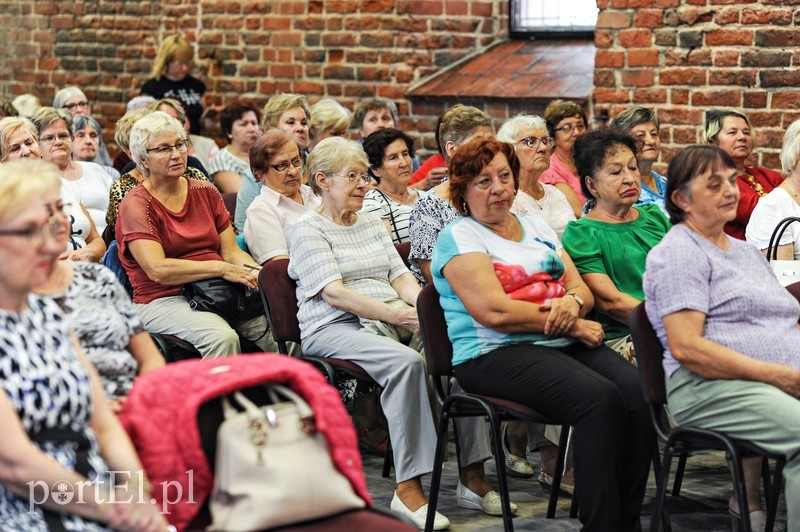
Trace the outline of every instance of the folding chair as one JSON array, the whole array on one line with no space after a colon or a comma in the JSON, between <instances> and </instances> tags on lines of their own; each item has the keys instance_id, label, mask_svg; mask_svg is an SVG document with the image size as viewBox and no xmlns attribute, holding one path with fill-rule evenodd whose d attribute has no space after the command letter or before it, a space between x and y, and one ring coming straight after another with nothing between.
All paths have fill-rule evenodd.
<instances>
[{"instance_id":1,"label":"folding chair","mask_svg":"<svg viewBox=\"0 0 800 532\"><path fill-rule=\"evenodd\" d=\"M274 339L279 347L279 353L289 355L287 341L300 344L301 334L297 317L298 307L296 296L296 284L288 274L289 259L275 259L263 266L259 273L259 288L262 300ZM322 371L331 385L338 386L338 374L374 385L378 385L363 368L352 362L342 359L302 355L300 359L310 363ZM388 477L392 462L391 444L385 456L382 477Z\"/></svg>"},{"instance_id":2,"label":"folding chair","mask_svg":"<svg viewBox=\"0 0 800 532\"><path fill-rule=\"evenodd\" d=\"M505 457L501 438L500 421L522 420L543 424L561 424L526 406L506 399L466 393L449 394L445 391L441 377L452 378L452 345L448 337L446 320L439 299L439 295L432 283L428 284L418 296L417 308L429 373L433 379L439 397L443 402L441 417L437 430L437 444L429 497L426 530L431 530L436 510L449 420L460 417L484 417L489 421L498 480L498 489L502 500L503 522L505 531L514 531L505 468ZM560 442L546 518L554 518L565 460L569 430L569 425L562 425ZM574 518L577 514L578 501L574 496L569 515ZM456 446L459 439L456 433Z\"/></svg>"},{"instance_id":3,"label":"folding chair","mask_svg":"<svg viewBox=\"0 0 800 532\"><path fill-rule=\"evenodd\" d=\"M654 463L657 487L650 524L650 532L657 532L660 520L667 531L671 530L668 511L665 504L667 483L673 456L684 456L693 451L702 450L725 450L727 459L734 464L734 485L739 503L739 510L742 517L741 528L742 532L750 532L749 513L742 466L742 456L759 456L777 461L771 482L768 473L764 478L767 507L767 521L765 530L769 532L774 526L786 457L771 453L750 442L732 438L721 432L688 426L669 427L662 415L667 401L664 369L662 364L664 351L642 302L633 310L630 323L645 400L650 405L650 417L657 434L665 443L663 464Z\"/></svg>"}]
</instances>

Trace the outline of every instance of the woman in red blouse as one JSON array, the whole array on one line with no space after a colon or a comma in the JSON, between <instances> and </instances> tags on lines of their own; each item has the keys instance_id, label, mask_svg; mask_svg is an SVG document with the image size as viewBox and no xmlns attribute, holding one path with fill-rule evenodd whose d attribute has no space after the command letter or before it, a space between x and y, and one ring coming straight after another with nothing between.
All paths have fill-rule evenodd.
<instances>
[{"instance_id":1,"label":"woman in red blouse","mask_svg":"<svg viewBox=\"0 0 800 532\"><path fill-rule=\"evenodd\" d=\"M714 144L730 155L736 164L738 173L737 182L740 192L740 197L735 219L727 223L724 229L727 234L741 240L745 240L745 229L755 206L760 199L782 183L783 179L778 172L762 167L745 165L754 148L752 129L748 118L740 112L728 110L711 110L707 112L703 140L708 143Z\"/></svg>"}]
</instances>

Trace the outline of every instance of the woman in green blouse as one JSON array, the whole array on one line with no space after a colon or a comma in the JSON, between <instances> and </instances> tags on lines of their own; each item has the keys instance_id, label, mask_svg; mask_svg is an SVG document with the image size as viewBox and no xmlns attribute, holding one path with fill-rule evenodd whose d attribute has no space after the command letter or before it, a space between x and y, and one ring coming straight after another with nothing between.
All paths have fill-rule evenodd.
<instances>
[{"instance_id":1,"label":"woman in green blouse","mask_svg":"<svg viewBox=\"0 0 800 532\"><path fill-rule=\"evenodd\" d=\"M647 253L663 238L670 226L668 221L656 204L634 206L641 192L641 182L636 155L636 140L624 133L610 129L600 129L578 138L575 145L575 161L588 202L589 211L585 216L567 226L562 239L563 244L595 298L594 318L603 325L607 345L633 362L633 351L628 323L632 309L644 299L642 281Z\"/></svg>"}]
</instances>

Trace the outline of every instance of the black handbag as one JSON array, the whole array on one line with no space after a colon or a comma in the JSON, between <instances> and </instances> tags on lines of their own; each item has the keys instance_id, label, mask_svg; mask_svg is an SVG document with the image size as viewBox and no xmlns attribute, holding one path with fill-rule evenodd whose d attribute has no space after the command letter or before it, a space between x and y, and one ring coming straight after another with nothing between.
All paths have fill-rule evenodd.
<instances>
[{"instance_id":1,"label":"black handbag","mask_svg":"<svg viewBox=\"0 0 800 532\"><path fill-rule=\"evenodd\" d=\"M212 312L221 316L231 323L252 319L265 313L259 293L250 289L245 285L228 281L220 277L216 277L184 284L181 290L182 295L187 299L190 307L194 310Z\"/></svg>"}]
</instances>

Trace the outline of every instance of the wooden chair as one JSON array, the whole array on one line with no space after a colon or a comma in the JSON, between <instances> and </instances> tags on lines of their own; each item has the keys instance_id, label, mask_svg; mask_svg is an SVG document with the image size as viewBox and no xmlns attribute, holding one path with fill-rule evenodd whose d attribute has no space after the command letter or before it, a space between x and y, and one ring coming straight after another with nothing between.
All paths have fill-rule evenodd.
<instances>
[{"instance_id":1,"label":"wooden chair","mask_svg":"<svg viewBox=\"0 0 800 532\"><path fill-rule=\"evenodd\" d=\"M505 531L513 531L513 526L505 468L505 457L501 438L500 425L501 421L521 420L544 424L561 424L526 406L506 399L466 393L449 394L445 391L441 377L452 378L452 345L448 337L446 320L439 299L439 295L432 283L428 284L418 296L417 307L429 373L432 377L439 396L443 403L437 434L436 458L432 474L426 530L432 530L438 499L444 453L447 441L447 429L449 420L460 417L484 417L489 421L498 480L498 490L502 500L503 522ZM563 425L546 518L554 518L565 460L569 430L569 425ZM577 516L578 498L573 497L570 518ZM456 446L459 441L456 434Z\"/></svg>"},{"instance_id":2,"label":"wooden chair","mask_svg":"<svg viewBox=\"0 0 800 532\"><path fill-rule=\"evenodd\" d=\"M771 453L750 442L732 438L721 432L688 426L669 427L662 414L667 401L664 369L662 364L664 351L644 307L644 303L640 303L632 313L630 323L645 400L650 405L650 417L657 434L665 443L663 462L654 461L657 488L650 525L650 532L657 532L660 521L666 530L671 530L668 512L665 504L667 483L673 456L685 456L696 450L723 450L734 467L734 485L739 503L740 515L744 517L741 521L741 531L750 532L749 513L742 464L742 456L760 456L767 460L775 460L776 464L773 479L769 479L768 469L764 479L767 504L767 517L766 530L771 531L774 526L786 457Z\"/></svg>"},{"instance_id":3,"label":"wooden chair","mask_svg":"<svg viewBox=\"0 0 800 532\"><path fill-rule=\"evenodd\" d=\"M262 300L274 339L279 347L279 353L289 355L287 341L300 345L301 334L297 317L298 307L296 296L296 284L288 274L289 259L275 259L263 266L259 273L259 287ZM365 370L355 363L343 359L302 355L300 359L312 364L322 371L330 384L337 387L339 375L362 381L372 385L378 385ZM388 477L392 462L392 453L390 445L384 460L382 476Z\"/></svg>"}]
</instances>

